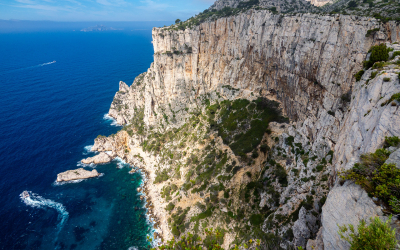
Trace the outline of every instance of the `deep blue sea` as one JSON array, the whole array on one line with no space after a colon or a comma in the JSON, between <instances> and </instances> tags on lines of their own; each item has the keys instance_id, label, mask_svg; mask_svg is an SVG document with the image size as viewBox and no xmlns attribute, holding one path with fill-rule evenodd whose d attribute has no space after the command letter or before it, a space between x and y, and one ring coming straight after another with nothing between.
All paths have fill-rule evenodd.
<instances>
[{"instance_id":1,"label":"deep blue sea","mask_svg":"<svg viewBox=\"0 0 400 250\"><path fill-rule=\"evenodd\" d=\"M104 119L121 79L130 85L137 75L147 70L153 60L153 48L151 42L151 29L147 28L142 30L89 33L67 31L19 33L0 34L0 191L0 249L87 249L142 249L149 248L149 243L146 237L152 230L145 216L145 210L136 190L143 180L140 174L128 174L130 167L117 161L108 164L95 166L99 173L104 173L101 177L89 179L80 182L55 185L56 175L64 171L79 168L79 160L94 155L87 150L98 135L108 135L116 132L121 128L111 124L113 120ZM25 190L31 192L31 201L25 203L19 196Z\"/></svg>"}]
</instances>

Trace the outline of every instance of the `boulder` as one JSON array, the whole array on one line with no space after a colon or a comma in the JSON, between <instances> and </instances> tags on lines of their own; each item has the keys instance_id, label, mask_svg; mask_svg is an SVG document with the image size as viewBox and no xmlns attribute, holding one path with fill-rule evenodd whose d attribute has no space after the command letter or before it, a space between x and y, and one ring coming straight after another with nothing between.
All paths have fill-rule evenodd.
<instances>
[{"instance_id":1,"label":"boulder","mask_svg":"<svg viewBox=\"0 0 400 250\"><path fill-rule=\"evenodd\" d=\"M303 207L302 207L299 212L299 219L294 223L293 228L293 232L295 240L294 241L295 245L298 246L306 247L307 241L307 239L312 238L318 231L317 218L310 213Z\"/></svg>"},{"instance_id":2,"label":"boulder","mask_svg":"<svg viewBox=\"0 0 400 250\"><path fill-rule=\"evenodd\" d=\"M101 153L93 157L91 157L81 160L82 163L87 164L92 164L90 163L98 164L107 163L111 161L112 159L107 153L101 152Z\"/></svg>"},{"instance_id":3,"label":"boulder","mask_svg":"<svg viewBox=\"0 0 400 250\"><path fill-rule=\"evenodd\" d=\"M399 167L400 169L400 149L397 149L397 150L393 152L385 162L385 163L390 164L392 163L396 165L398 169Z\"/></svg>"},{"instance_id":4,"label":"boulder","mask_svg":"<svg viewBox=\"0 0 400 250\"><path fill-rule=\"evenodd\" d=\"M99 173L95 169L91 171L84 170L83 168L78 168L80 169L73 170L69 170L65 172L59 173L57 176L57 182L68 181L74 180L85 179L99 176Z\"/></svg>"},{"instance_id":5,"label":"boulder","mask_svg":"<svg viewBox=\"0 0 400 250\"><path fill-rule=\"evenodd\" d=\"M340 226L351 224L357 227L360 221L363 219L369 222L369 218L377 216L383 216L381 207L376 205L368 195L366 191L359 186L349 181L346 181L343 186L335 186L330 192L323 208L322 219L322 232L324 247L324 249L337 250L346 250L350 247L349 243L341 239L338 233L340 224Z\"/></svg>"}]
</instances>

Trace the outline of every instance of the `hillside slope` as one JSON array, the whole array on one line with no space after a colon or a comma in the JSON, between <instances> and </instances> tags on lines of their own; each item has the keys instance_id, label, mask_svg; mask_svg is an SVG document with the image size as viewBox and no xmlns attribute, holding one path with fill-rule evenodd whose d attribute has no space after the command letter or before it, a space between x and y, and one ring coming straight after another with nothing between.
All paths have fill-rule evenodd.
<instances>
[{"instance_id":1,"label":"hillside slope","mask_svg":"<svg viewBox=\"0 0 400 250\"><path fill-rule=\"evenodd\" d=\"M349 184L341 185L337 175L338 171L351 168L361 154L374 151L382 146L386 136L400 136L398 105L380 105L394 93L399 92L398 68L395 61L379 70L382 74L365 84L372 70L366 71L359 82L355 82L354 75L360 71L371 46L385 42L396 51L400 49L395 43L400 41L400 27L394 22L383 23L373 18L339 15L298 14L285 16L273 14L269 11L252 9L236 15L205 22L190 29L180 30L170 27L153 29L154 61L148 71L138 76L130 87L122 82L108 113L125 127L117 135L96 139L93 150L109 151L148 172L147 190L160 234L165 239L191 232L201 235L204 228L211 227L224 229L224 248L255 238L260 239L267 248L273 249L277 246L315 246L319 249L346 249L346 244L337 236L337 224L353 222L382 212L362 190ZM372 35L366 36L369 30L375 30ZM364 197L357 200L353 196Z\"/></svg>"}]
</instances>

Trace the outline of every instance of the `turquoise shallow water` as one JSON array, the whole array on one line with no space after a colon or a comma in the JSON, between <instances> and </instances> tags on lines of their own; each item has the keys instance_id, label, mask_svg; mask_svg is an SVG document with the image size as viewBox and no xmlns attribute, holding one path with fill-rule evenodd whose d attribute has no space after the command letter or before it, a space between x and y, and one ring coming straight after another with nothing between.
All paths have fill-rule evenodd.
<instances>
[{"instance_id":1,"label":"turquoise shallow water","mask_svg":"<svg viewBox=\"0 0 400 250\"><path fill-rule=\"evenodd\" d=\"M142 182L142 177L139 172L129 175L130 166L117 161L108 164L96 166L97 171L103 174L99 177L76 182L52 185L57 196L50 198L32 194L32 202L26 202L26 210L31 218L26 229L28 233L19 238L16 244L27 249L33 249L40 244L40 249L51 249L55 247L59 249L127 249L132 246L146 249L149 245L145 236L151 231L151 227L146 218L145 213L144 202L138 199L138 194L136 190ZM41 201L46 200L39 206L35 206L34 201ZM51 206L50 202L56 202L63 207Z\"/></svg>"},{"instance_id":2,"label":"turquoise shallow water","mask_svg":"<svg viewBox=\"0 0 400 250\"><path fill-rule=\"evenodd\" d=\"M74 183L59 185L54 184L58 173L80 167L78 163L81 159L94 155L86 151L98 134L109 135L117 132L120 128L112 125L112 121L104 119L121 79L131 85L136 76L147 70L153 60L153 48L151 42L151 28L125 32L86 33L80 32L42 32L6 34L0 34L0 105L0 193L0 249L127 249L131 247L138 249L150 248L146 238L152 229L145 219L145 211L136 190L142 182L140 174L128 174L130 167L121 167L118 161L95 167L103 176ZM24 190L31 191L31 201L24 201L19 196Z\"/></svg>"}]
</instances>

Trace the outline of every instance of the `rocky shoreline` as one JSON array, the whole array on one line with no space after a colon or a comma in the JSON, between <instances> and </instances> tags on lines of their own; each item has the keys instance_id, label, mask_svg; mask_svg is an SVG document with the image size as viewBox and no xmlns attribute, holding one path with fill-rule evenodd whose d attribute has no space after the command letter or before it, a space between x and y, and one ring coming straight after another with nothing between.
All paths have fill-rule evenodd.
<instances>
[{"instance_id":1,"label":"rocky shoreline","mask_svg":"<svg viewBox=\"0 0 400 250\"><path fill-rule=\"evenodd\" d=\"M109 140L96 139L94 147L90 150L100 153L98 155L84 159L81 162L85 164L102 164L110 162L118 157L130 165L132 169L128 172L131 174L138 172L142 175L143 181L142 185L137 190L140 196L140 200L146 200L145 207L147 210L146 214L150 224L151 222L153 229L151 245L156 246L161 243L170 238L169 229L165 214L163 202L161 197L157 198L159 196L159 192L156 187L147 184L150 182L155 181L153 175L146 166L149 162L147 164L143 162L143 159L139 156L140 154L128 158L126 155L122 155L117 149L120 141L128 142L125 140L120 140L120 134L119 132L111 143ZM138 144L138 141L133 140L134 144Z\"/></svg>"}]
</instances>

